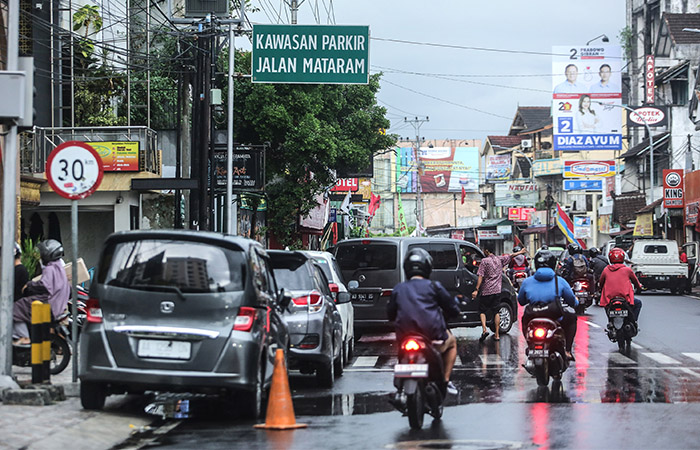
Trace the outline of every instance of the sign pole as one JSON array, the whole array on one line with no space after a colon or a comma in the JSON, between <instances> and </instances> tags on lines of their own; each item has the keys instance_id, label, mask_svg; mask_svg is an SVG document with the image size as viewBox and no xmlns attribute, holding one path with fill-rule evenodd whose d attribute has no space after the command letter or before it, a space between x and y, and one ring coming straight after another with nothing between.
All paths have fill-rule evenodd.
<instances>
[{"instance_id":1,"label":"sign pole","mask_svg":"<svg viewBox=\"0 0 700 450\"><path fill-rule=\"evenodd\" d=\"M77 301L77 292L76 285L78 278L78 267L77 263L78 257L78 200L71 200L71 227L72 249L72 273L71 284L72 300L71 312L72 316L71 333L73 347L72 364L72 383L77 382L78 366L78 344L77 346L78 329L77 316L78 318Z\"/></svg>"}]
</instances>

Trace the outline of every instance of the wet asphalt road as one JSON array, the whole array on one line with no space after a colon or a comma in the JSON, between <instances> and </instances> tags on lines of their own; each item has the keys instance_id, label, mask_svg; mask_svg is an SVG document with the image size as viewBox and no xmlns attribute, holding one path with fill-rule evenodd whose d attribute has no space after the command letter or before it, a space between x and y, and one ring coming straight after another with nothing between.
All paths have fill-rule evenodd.
<instances>
[{"instance_id":1,"label":"wet asphalt road","mask_svg":"<svg viewBox=\"0 0 700 450\"><path fill-rule=\"evenodd\" d=\"M618 353L616 344L609 341L602 330L607 322L602 308L592 307L579 320L574 349L576 362L565 372L560 388L538 389L535 380L520 367L524 362L524 340L517 325L497 343L490 337L479 345L480 329L456 329L460 354L452 378L460 391L457 396L449 397L442 422L432 422L427 416L423 430L411 431L406 420L385 401L393 390L392 379L395 350L392 334L365 335L357 345L355 356L332 389L318 389L313 378L292 373L290 379L297 421L310 424L308 429L279 432L252 430L252 423L232 418L216 406L204 403L193 408L193 418L167 422L169 432L147 438L152 446L170 448L273 448L277 449L420 448L700 448L700 309L700 298L649 294L641 296L644 304L640 320L640 334L634 339L631 355L626 357Z\"/></svg>"}]
</instances>

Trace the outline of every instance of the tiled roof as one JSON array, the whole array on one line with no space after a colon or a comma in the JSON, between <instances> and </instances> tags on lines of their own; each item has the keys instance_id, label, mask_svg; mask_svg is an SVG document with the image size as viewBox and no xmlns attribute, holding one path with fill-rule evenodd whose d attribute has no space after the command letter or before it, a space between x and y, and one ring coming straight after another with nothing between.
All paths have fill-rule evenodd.
<instances>
[{"instance_id":1,"label":"tiled roof","mask_svg":"<svg viewBox=\"0 0 700 450\"><path fill-rule=\"evenodd\" d=\"M689 28L700 29L700 14L680 14L664 13L663 18L667 25L672 40L676 45L689 44L696 44L700 43L700 33L696 32L683 31L684 28Z\"/></svg>"},{"instance_id":2,"label":"tiled roof","mask_svg":"<svg viewBox=\"0 0 700 450\"><path fill-rule=\"evenodd\" d=\"M642 192L630 192L614 196L613 216L613 220L619 224L623 225L636 218L636 213L638 211L646 206L646 195Z\"/></svg>"},{"instance_id":3,"label":"tiled roof","mask_svg":"<svg viewBox=\"0 0 700 450\"><path fill-rule=\"evenodd\" d=\"M662 198L661 198L657 200L650 204L645 206L636 212L637 214L646 213L654 211L654 209L662 203L664 199Z\"/></svg>"},{"instance_id":4,"label":"tiled roof","mask_svg":"<svg viewBox=\"0 0 700 450\"><path fill-rule=\"evenodd\" d=\"M541 124L550 118L551 111L551 107L547 106L520 106L516 112L516 114L511 126L509 134L513 135L517 134L523 130L532 128Z\"/></svg>"},{"instance_id":5,"label":"tiled roof","mask_svg":"<svg viewBox=\"0 0 700 450\"><path fill-rule=\"evenodd\" d=\"M520 145L523 137L515 136L487 136L488 141L494 146L512 148L516 147Z\"/></svg>"}]
</instances>

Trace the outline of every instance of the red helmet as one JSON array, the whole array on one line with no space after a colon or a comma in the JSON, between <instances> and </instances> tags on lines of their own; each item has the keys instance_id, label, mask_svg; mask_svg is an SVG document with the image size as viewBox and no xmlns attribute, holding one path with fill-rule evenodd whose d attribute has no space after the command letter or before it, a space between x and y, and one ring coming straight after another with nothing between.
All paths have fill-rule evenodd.
<instances>
[{"instance_id":1,"label":"red helmet","mask_svg":"<svg viewBox=\"0 0 700 450\"><path fill-rule=\"evenodd\" d=\"M625 251L620 248L614 248L610 250L608 257L610 263L614 264L619 263L623 263L625 259Z\"/></svg>"}]
</instances>

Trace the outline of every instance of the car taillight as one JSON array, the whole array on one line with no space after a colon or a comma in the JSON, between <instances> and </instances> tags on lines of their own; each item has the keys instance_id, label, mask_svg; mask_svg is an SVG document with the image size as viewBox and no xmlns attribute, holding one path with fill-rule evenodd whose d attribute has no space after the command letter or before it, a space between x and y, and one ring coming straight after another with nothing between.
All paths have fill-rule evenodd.
<instances>
[{"instance_id":1,"label":"car taillight","mask_svg":"<svg viewBox=\"0 0 700 450\"><path fill-rule=\"evenodd\" d=\"M544 328L536 328L533 334L535 338L541 339L545 337L546 335L546 329Z\"/></svg>"},{"instance_id":2,"label":"car taillight","mask_svg":"<svg viewBox=\"0 0 700 450\"><path fill-rule=\"evenodd\" d=\"M385 297L393 295L392 294L392 289L383 289L381 293L381 297Z\"/></svg>"},{"instance_id":3,"label":"car taillight","mask_svg":"<svg viewBox=\"0 0 700 450\"><path fill-rule=\"evenodd\" d=\"M318 291L314 291L309 294L291 299L295 306L304 306L308 305L309 312L316 312L320 311L323 306L323 297Z\"/></svg>"},{"instance_id":4,"label":"car taillight","mask_svg":"<svg viewBox=\"0 0 700 450\"><path fill-rule=\"evenodd\" d=\"M414 339L410 339L406 341L405 341L403 345L404 350L409 352L413 351L417 351L421 349L421 346L419 342L418 342Z\"/></svg>"},{"instance_id":5,"label":"car taillight","mask_svg":"<svg viewBox=\"0 0 700 450\"><path fill-rule=\"evenodd\" d=\"M253 325L256 314L256 309L249 307L240 307L237 316L234 321L233 330L238 331L250 331Z\"/></svg>"},{"instance_id":6,"label":"car taillight","mask_svg":"<svg viewBox=\"0 0 700 450\"><path fill-rule=\"evenodd\" d=\"M98 299L93 298L89 298L86 302L87 322L92 323L102 323L103 319L102 311Z\"/></svg>"}]
</instances>

